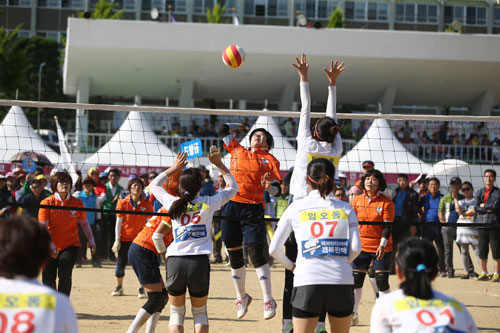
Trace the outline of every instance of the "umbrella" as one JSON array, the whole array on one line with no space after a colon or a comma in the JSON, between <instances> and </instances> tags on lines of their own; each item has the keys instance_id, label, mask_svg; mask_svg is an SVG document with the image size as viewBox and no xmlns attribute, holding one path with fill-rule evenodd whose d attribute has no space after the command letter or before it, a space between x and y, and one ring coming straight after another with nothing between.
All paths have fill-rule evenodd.
<instances>
[{"instance_id":1,"label":"umbrella","mask_svg":"<svg viewBox=\"0 0 500 333\"><path fill-rule=\"evenodd\" d=\"M32 160L36 162L37 165L42 167L47 166L51 166L52 164L50 160L43 154L31 151L24 151L16 154L11 157L9 161L12 163L22 163L23 160L27 158L31 158Z\"/></svg>"}]
</instances>

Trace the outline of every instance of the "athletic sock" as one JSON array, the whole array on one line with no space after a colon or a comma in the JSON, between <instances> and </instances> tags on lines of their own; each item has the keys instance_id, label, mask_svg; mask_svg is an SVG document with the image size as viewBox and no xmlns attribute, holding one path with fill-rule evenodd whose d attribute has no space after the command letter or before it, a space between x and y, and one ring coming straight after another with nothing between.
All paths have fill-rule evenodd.
<instances>
[{"instance_id":1,"label":"athletic sock","mask_svg":"<svg viewBox=\"0 0 500 333\"><path fill-rule=\"evenodd\" d=\"M369 280L373 290L376 298L377 298L377 293L379 292L376 282L376 278L371 278L370 276Z\"/></svg>"},{"instance_id":2,"label":"athletic sock","mask_svg":"<svg viewBox=\"0 0 500 333\"><path fill-rule=\"evenodd\" d=\"M233 281L235 286L237 299L242 300L245 296L245 288L246 270L245 266L240 267L242 268L235 269L231 268L231 270Z\"/></svg>"},{"instance_id":3,"label":"athletic sock","mask_svg":"<svg viewBox=\"0 0 500 333\"><path fill-rule=\"evenodd\" d=\"M283 319L282 322L282 327L284 328L288 326L290 324L292 324L292 319Z\"/></svg>"},{"instance_id":4,"label":"athletic sock","mask_svg":"<svg viewBox=\"0 0 500 333\"><path fill-rule=\"evenodd\" d=\"M141 327L146 323L151 316L147 311L142 308L140 308L134 320L130 326L127 331L127 333L134 333L138 332Z\"/></svg>"},{"instance_id":5,"label":"athletic sock","mask_svg":"<svg viewBox=\"0 0 500 333\"><path fill-rule=\"evenodd\" d=\"M157 325L160 318L161 313L160 312L156 312L147 320L146 329L145 333L154 333Z\"/></svg>"},{"instance_id":6,"label":"athletic sock","mask_svg":"<svg viewBox=\"0 0 500 333\"><path fill-rule=\"evenodd\" d=\"M260 285L262 290L264 302L267 302L273 300L272 293L271 280L270 273L271 275L269 263L268 265L267 263L257 268L256 269L256 273L259 279Z\"/></svg>"},{"instance_id":7,"label":"athletic sock","mask_svg":"<svg viewBox=\"0 0 500 333\"><path fill-rule=\"evenodd\" d=\"M362 295L362 288L355 288L354 291L354 307L353 311L354 313L358 313L358 310L360 302Z\"/></svg>"}]
</instances>

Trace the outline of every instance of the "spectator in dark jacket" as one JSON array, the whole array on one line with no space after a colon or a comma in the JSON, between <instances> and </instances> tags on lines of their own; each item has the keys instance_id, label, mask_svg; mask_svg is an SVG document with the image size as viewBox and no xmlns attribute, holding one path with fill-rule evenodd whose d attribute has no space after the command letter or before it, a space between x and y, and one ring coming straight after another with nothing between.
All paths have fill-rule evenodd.
<instances>
[{"instance_id":1,"label":"spectator in dark jacket","mask_svg":"<svg viewBox=\"0 0 500 333\"><path fill-rule=\"evenodd\" d=\"M13 202L12 194L10 190L8 189L7 184L7 177L4 175L0 175L0 203L8 203ZM0 206L0 218L7 218L10 214L10 205L8 206Z\"/></svg>"},{"instance_id":2,"label":"spectator in dark jacket","mask_svg":"<svg viewBox=\"0 0 500 333\"><path fill-rule=\"evenodd\" d=\"M476 205L474 209L477 214L476 222L486 224L484 228L478 228L479 240L479 255L482 272L478 277L478 280L488 280L487 266L487 262L489 247L491 247L495 272L492 277L492 282L500 282L500 207L500 189L494 186L496 179L496 170L489 169L484 172L484 179L485 187L478 191ZM494 226L497 228L487 228L486 226Z\"/></svg>"},{"instance_id":3,"label":"spectator in dark jacket","mask_svg":"<svg viewBox=\"0 0 500 333\"><path fill-rule=\"evenodd\" d=\"M415 236L417 229L415 225L410 226L411 223L416 223L418 219L419 199L419 194L409 186L408 175L406 174L398 174L397 179L398 188L395 191L392 198L395 206L395 215L394 224L392 228L393 252L393 258L392 263L395 263L394 257L397 252L400 243L401 243L411 236Z\"/></svg>"},{"instance_id":4,"label":"spectator in dark jacket","mask_svg":"<svg viewBox=\"0 0 500 333\"><path fill-rule=\"evenodd\" d=\"M30 189L30 193L26 194L22 196L19 202L25 204L39 205L43 199L47 198L48 196L43 190L42 182L40 179L36 179L31 182ZM26 208L21 208L20 215L26 214L38 220L39 207L28 207Z\"/></svg>"}]
</instances>

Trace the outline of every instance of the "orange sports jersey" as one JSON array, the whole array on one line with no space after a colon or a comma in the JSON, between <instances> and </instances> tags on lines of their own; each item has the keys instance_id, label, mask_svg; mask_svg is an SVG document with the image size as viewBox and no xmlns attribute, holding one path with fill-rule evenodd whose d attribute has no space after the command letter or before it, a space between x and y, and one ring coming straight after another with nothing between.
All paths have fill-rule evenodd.
<instances>
[{"instance_id":1,"label":"orange sports jersey","mask_svg":"<svg viewBox=\"0 0 500 333\"><path fill-rule=\"evenodd\" d=\"M151 215L131 215L119 213L115 215L118 217L123 217L121 233L120 237L120 241L129 242L133 241L136 236L142 229ZM150 212L154 213L154 208L152 203L142 197L137 207L133 207L130 201L130 194L126 198L119 200L116 209L119 210L135 211Z\"/></svg>"},{"instance_id":2,"label":"orange sports jersey","mask_svg":"<svg viewBox=\"0 0 500 333\"><path fill-rule=\"evenodd\" d=\"M370 199L367 194L363 194L356 196L353 200L352 205L360 222L393 222L395 214L394 204L388 197L381 193L376 198ZM359 231L362 244L362 251L373 253L376 252L381 240L384 226L378 225L359 225ZM392 236L389 236L385 251L389 252L392 251Z\"/></svg>"},{"instance_id":3,"label":"orange sports jersey","mask_svg":"<svg viewBox=\"0 0 500 333\"><path fill-rule=\"evenodd\" d=\"M163 240L167 248L172 241L173 241L173 237L171 228L171 221L170 217L166 216L153 216L146 224L142 230L135 238L132 242L136 244L152 251L158 255L156 248L152 239L153 234L161 222L163 222L169 226L170 228L168 232L163 235ZM168 211L162 207L158 212L161 213L168 213Z\"/></svg>"},{"instance_id":4,"label":"orange sports jersey","mask_svg":"<svg viewBox=\"0 0 500 333\"><path fill-rule=\"evenodd\" d=\"M53 243L59 251L63 250L71 246L81 246L79 239L78 228L78 220L82 221L86 220L86 214L84 211L64 210L40 208L38 218L40 222L48 221L48 229ZM70 195L69 199L64 201L64 206L73 207L85 207L82 201ZM52 195L41 201L40 205L63 206L62 202L56 199L54 195Z\"/></svg>"},{"instance_id":5,"label":"orange sports jersey","mask_svg":"<svg viewBox=\"0 0 500 333\"><path fill-rule=\"evenodd\" d=\"M279 171L280 165L279 161L270 153L261 149L254 150L245 148L239 144L234 137L228 145L223 145L231 155L231 163L230 170L240 188L237 194L231 200L236 202L254 204L264 203L264 191L261 185L261 178L265 173L270 172L272 180L281 180Z\"/></svg>"}]
</instances>

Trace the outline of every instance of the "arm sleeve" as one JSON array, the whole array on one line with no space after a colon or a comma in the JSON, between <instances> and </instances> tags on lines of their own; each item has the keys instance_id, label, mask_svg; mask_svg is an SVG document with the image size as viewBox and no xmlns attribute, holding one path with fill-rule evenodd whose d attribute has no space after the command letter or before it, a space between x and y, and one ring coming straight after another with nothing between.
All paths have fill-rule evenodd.
<instances>
[{"instance_id":1,"label":"arm sleeve","mask_svg":"<svg viewBox=\"0 0 500 333\"><path fill-rule=\"evenodd\" d=\"M30 188L31 182L28 178L28 180L26 180L22 188L22 194L25 195L30 193L31 192Z\"/></svg>"},{"instance_id":2,"label":"arm sleeve","mask_svg":"<svg viewBox=\"0 0 500 333\"><path fill-rule=\"evenodd\" d=\"M349 234L350 246L348 260L350 263L357 258L361 251L361 242L359 232L358 223L358 219L353 209L349 214Z\"/></svg>"},{"instance_id":3,"label":"arm sleeve","mask_svg":"<svg viewBox=\"0 0 500 333\"><path fill-rule=\"evenodd\" d=\"M117 217L115 227L115 240L120 240L122 226L123 220L123 216L119 216L121 217Z\"/></svg>"},{"instance_id":4,"label":"arm sleeve","mask_svg":"<svg viewBox=\"0 0 500 333\"><path fill-rule=\"evenodd\" d=\"M89 240L90 244L95 245L95 243L92 231L91 232L91 228L87 220L85 219L83 220L78 220L79 223L82 229L82 230L87 238Z\"/></svg>"},{"instance_id":5,"label":"arm sleeve","mask_svg":"<svg viewBox=\"0 0 500 333\"><path fill-rule=\"evenodd\" d=\"M495 200L488 200L490 201L488 205L485 201L484 206L485 207L480 207L480 209L484 210L485 213L490 213L491 210L497 210L497 212L500 208L500 195L497 191L496 193L490 193L490 197L493 194L495 194Z\"/></svg>"},{"instance_id":6,"label":"arm sleeve","mask_svg":"<svg viewBox=\"0 0 500 333\"><path fill-rule=\"evenodd\" d=\"M336 86L328 86L328 98L327 103L326 116L332 118L337 122L336 111Z\"/></svg>"},{"instance_id":7,"label":"arm sleeve","mask_svg":"<svg viewBox=\"0 0 500 333\"><path fill-rule=\"evenodd\" d=\"M441 212L443 212L444 213L446 209L445 207L445 203L443 199L445 197L443 197L440 199L438 211Z\"/></svg>"},{"instance_id":8,"label":"arm sleeve","mask_svg":"<svg viewBox=\"0 0 500 333\"><path fill-rule=\"evenodd\" d=\"M370 333L386 333L393 332L388 321L387 314L383 306L382 302L376 302L374 306L371 314L370 327Z\"/></svg>"},{"instance_id":9,"label":"arm sleeve","mask_svg":"<svg viewBox=\"0 0 500 333\"><path fill-rule=\"evenodd\" d=\"M269 254L273 256L276 260L285 266L289 270L293 269L293 262L287 257L283 251L283 247L292 230L291 220L288 218L288 214L285 213L279 221L278 225L273 238L269 247Z\"/></svg>"},{"instance_id":10,"label":"arm sleeve","mask_svg":"<svg viewBox=\"0 0 500 333\"><path fill-rule=\"evenodd\" d=\"M55 320L55 327L63 329L60 332L71 333L78 333L78 329L77 320L73 307L67 296L57 293L57 300Z\"/></svg>"},{"instance_id":11,"label":"arm sleeve","mask_svg":"<svg viewBox=\"0 0 500 333\"><path fill-rule=\"evenodd\" d=\"M163 187L162 185L168 177L165 173L166 172L161 172L149 185L151 191L158 201L162 203L163 206L167 209L169 208L171 204L175 199L175 197L171 196Z\"/></svg>"},{"instance_id":12,"label":"arm sleeve","mask_svg":"<svg viewBox=\"0 0 500 333\"><path fill-rule=\"evenodd\" d=\"M298 139L306 137L311 137L310 128L310 109L311 103L310 99L309 84L308 82L300 82L300 92L301 104L302 104L300 117L299 121L298 132Z\"/></svg>"}]
</instances>

